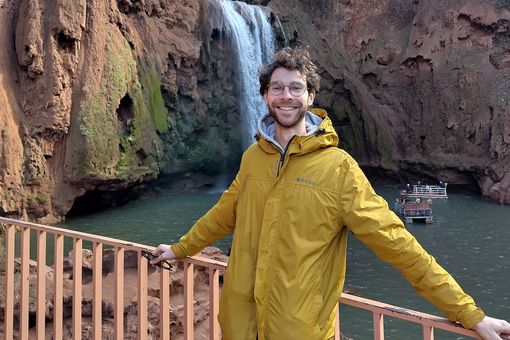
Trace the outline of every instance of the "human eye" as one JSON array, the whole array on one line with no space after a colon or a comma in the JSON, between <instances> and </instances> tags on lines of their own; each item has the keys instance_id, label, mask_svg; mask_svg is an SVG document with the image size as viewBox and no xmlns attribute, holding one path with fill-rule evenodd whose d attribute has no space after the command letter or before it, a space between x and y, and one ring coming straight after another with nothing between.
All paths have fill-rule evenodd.
<instances>
[{"instance_id":1,"label":"human eye","mask_svg":"<svg viewBox=\"0 0 510 340\"><path fill-rule=\"evenodd\" d=\"M269 86L272 91L276 91L277 92L282 90L283 88L284 87L280 84L278 83L272 83L274 84L270 84L270 86Z\"/></svg>"},{"instance_id":2,"label":"human eye","mask_svg":"<svg viewBox=\"0 0 510 340\"><path fill-rule=\"evenodd\" d=\"M293 91L302 91L304 89L304 85L300 83L293 83L290 85L290 89Z\"/></svg>"}]
</instances>

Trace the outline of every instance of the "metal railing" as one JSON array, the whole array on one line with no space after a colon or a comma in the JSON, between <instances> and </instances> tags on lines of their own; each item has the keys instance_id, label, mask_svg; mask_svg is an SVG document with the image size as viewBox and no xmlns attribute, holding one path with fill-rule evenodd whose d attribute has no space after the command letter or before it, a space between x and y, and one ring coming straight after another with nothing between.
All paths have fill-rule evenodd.
<instances>
[{"instance_id":1,"label":"metal railing","mask_svg":"<svg viewBox=\"0 0 510 340\"><path fill-rule=\"evenodd\" d=\"M92 339L102 339L103 321L102 309L103 291L102 287L103 249L110 246L114 249L113 326L113 335L115 339L124 339L124 269L124 260L126 251L135 251L137 255L137 323L138 340L147 338L148 322L148 261L140 254L141 250L152 250L149 246L96 235L0 217L0 222L5 234L5 296L2 296L4 317L3 326L5 339L45 339L48 331L55 340L63 339L64 260L65 242L72 243L72 339L81 339L83 326L82 313L83 286L82 282L83 256L84 242L90 242L92 250ZM475 331L465 329L440 317L394 306L344 293L339 302L344 304L372 312L374 339L384 340L384 315L422 325L424 340L434 340L434 328L466 336L476 338ZM220 289L219 279L220 271L226 267L226 263L197 257L183 259L184 295L183 323L184 339L194 340L194 266L207 267L209 287L209 338L216 340L221 338L220 328L217 319ZM161 270L159 274L159 339L170 339L170 290L169 271ZM53 330L46 330L45 312L49 301L45 278L48 253L53 255L54 282L52 303L53 307ZM29 324L29 317L31 286L35 289L35 332ZM30 267L31 251L36 248L36 282L30 282ZM340 339L340 324L338 316L334 339ZM52 249L47 250L48 235L52 235ZM35 245L31 244L31 233L35 233ZM19 269L14 268L18 257Z\"/></svg>"},{"instance_id":2,"label":"metal railing","mask_svg":"<svg viewBox=\"0 0 510 340\"><path fill-rule=\"evenodd\" d=\"M434 185L413 185L411 191L410 189L401 191L402 196L414 197L433 198L448 198L447 192L446 185L442 186Z\"/></svg>"},{"instance_id":3,"label":"metal railing","mask_svg":"<svg viewBox=\"0 0 510 340\"><path fill-rule=\"evenodd\" d=\"M410 202L403 203L395 202L395 211L402 216L405 217L411 216L412 217L432 217L432 209L428 203L424 202L420 203Z\"/></svg>"}]
</instances>

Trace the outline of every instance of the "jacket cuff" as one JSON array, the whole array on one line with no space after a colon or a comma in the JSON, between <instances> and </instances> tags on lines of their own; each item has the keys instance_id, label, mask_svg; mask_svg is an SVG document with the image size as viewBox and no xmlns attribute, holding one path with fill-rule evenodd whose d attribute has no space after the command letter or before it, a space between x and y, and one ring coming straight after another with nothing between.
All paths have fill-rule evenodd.
<instances>
[{"instance_id":1,"label":"jacket cuff","mask_svg":"<svg viewBox=\"0 0 510 340\"><path fill-rule=\"evenodd\" d=\"M181 259L186 257L187 255L182 246L178 243L171 245L171 248L174 253L175 254L177 259Z\"/></svg>"},{"instance_id":2,"label":"jacket cuff","mask_svg":"<svg viewBox=\"0 0 510 340\"><path fill-rule=\"evenodd\" d=\"M476 307L476 309L470 311L465 313L466 314L462 316L459 321L462 325L463 327L467 329L471 329L482 320L485 316L485 314L481 308Z\"/></svg>"}]
</instances>

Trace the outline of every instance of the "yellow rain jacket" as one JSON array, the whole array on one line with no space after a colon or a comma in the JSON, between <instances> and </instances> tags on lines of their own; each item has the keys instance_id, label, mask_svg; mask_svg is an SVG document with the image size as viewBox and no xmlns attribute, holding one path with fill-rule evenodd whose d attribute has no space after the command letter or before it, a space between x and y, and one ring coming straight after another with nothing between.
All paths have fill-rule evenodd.
<instances>
[{"instance_id":1,"label":"yellow rain jacket","mask_svg":"<svg viewBox=\"0 0 510 340\"><path fill-rule=\"evenodd\" d=\"M404 227L402 222L388 207L387 202L376 194L356 162L344 151L337 148L338 137L324 110L313 110L315 114L309 112L306 117L308 136L294 136L285 151L273 140L274 123L268 115L259 120L258 142L250 146L243 156L239 172L230 187L223 194L217 204L196 223L172 248L178 258L194 255L206 246L233 232L233 241L221 297L219 319L224 340L255 340L257 335L259 340L321 340L333 337L335 315L345 279L347 240L349 230L380 258L396 267L419 293L443 311L450 320L462 323L464 327L470 328L482 319L484 314L454 280L417 241Z\"/></svg>"}]
</instances>

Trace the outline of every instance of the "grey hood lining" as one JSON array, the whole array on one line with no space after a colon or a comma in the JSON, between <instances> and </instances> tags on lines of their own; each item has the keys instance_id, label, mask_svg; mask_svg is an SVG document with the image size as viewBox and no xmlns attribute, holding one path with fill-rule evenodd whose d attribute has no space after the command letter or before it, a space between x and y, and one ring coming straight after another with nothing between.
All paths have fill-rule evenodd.
<instances>
[{"instance_id":1,"label":"grey hood lining","mask_svg":"<svg viewBox=\"0 0 510 340\"><path fill-rule=\"evenodd\" d=\"M259 119L257 126L258 130L262 137L266 139L273 144L279 148L282 153L284 152L283 147L275 140L276 126L275 120L271 117L268 112ZM315 114L309 111L305 114L306 136L312 135L316 132L323 120L322 118Z\"/></svg>"}]
</instances>

